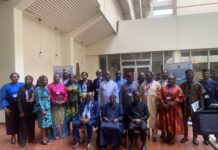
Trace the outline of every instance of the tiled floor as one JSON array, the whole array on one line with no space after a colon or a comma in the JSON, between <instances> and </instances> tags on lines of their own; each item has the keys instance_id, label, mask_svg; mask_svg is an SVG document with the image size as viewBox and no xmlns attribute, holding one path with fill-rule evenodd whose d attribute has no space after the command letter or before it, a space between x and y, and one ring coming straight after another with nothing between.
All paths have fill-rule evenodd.
<instances>
[{"instance_id":1,"label":"tiled floor","mask_svg":"<svg viewBox=\"0 0 218 150\"><path fill-rule=\"evenodd\" d=\"M0 125L0 150L11 150L15 149L20 150L71 150L72 148L72 137L56 141L52 141L47 145L45 146L40 144L39 141L39 130L37 129L36 131L37 135L37 139L38 143L36 144L29 144L24 148L22 148L18 145L11 145L10 142L10 137L5 135L5 127L4 125ZM182 144L178 141L183 137L178 137L175 145L171 146L168 145L160 142L155 143L149 140L148 139L147 146L148 150L212 150L214 149L210 146L207 146L203 145L202 141L202 137L199 137L200 145L198 146L194 146L191 142L191 136L189 142L185 144ZM77 149L79 150L83 150L85 149L84 145ZM93 148L93 150L94 150L97 148Z\"/></svg>"}]
</instances>

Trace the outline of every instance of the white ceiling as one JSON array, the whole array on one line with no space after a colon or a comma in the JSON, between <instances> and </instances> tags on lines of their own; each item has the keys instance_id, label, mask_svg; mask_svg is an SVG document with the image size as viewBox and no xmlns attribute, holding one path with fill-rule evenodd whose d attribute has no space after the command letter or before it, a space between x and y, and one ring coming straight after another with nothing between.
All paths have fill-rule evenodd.
<instances>
[{"instance_id":1,"label":"white ceiling","mask_svg":"<svg viewBox=\"0 0 218 150\"><path fill-rule=\"evenodd\" d=\"M99 6L96 0L36 0L31 6L25 9L25 11L26 11L38 18L41 18L42 20L47 22L51 24L60 30L64 32L69 32L73 30L85 22L91 17L95 15L99 12Z\"/></svg>"},{"instance_id":2,"label":"white ceiling","mask_svg":"<svg viewBox=\"0 0 218 150\"><path fill-rule=\"evenodd\" d=\"M66 33L72 33L79 29L81 25L82 26L88 22L92 21L93 17L101 15L102 17L101 19L86 27L85 30L75 37L76 40L82 43L86 46L90 45L108 35L114 33L110 24L103 15L99 8L100 6L97 0L35 0L31 5L24 9L25 14L36 18L40 18L44 24L45 24L51 27L56 28L61 32Z\"/></svg>"},{"instance_id":3,"label":"white ceiling","mask_svg":"<svg viewBox=\"0 0 218 150\"><path fill-rule=\"evenodd\" d=\"M86 30L82 33L75 37L75 41L76 40L80 42L85 46L88 46L105 37L111 34L112 32L113 34L113 31L109 23L102 17L102 19L98 20L95 24L91 26ZM96 40L93 40L94 39Z\"/></svg>"}]
</instances>

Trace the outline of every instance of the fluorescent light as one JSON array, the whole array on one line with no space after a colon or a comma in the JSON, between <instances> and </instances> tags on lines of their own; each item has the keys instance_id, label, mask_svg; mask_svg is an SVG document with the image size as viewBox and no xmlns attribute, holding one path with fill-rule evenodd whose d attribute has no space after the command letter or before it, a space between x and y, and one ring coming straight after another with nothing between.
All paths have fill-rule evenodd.
<instances>
[{"instance_id":1,"label":"fluorescent light","mask_svg":"<svg viewBox=\"0 0 218 150\"><path fill-rule=\"evenodd\" d=\"M168 15L173 14L173 9L165 9L163 10L157 10L153 11L153 15L155 16L160 15Z\"/></svg>"}]
</instances>

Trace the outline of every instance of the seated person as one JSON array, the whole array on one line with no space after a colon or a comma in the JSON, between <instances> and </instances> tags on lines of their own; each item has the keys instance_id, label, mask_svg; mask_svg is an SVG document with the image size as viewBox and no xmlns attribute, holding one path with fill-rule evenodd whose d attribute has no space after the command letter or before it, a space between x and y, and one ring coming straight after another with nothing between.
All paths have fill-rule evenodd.
<instances>
[{"instance_id":1,"label":"seated person","mask_svg":"<svg viewBox=\"0 0 218 150\"><path fill-rule=\"evenodd\" d=\"M144 102L141 101L141 95L139 91L137 90L135 91L133 91L133 93L134 101L130 103L130 104L127 109L128 123L128 129L130 142L129 149L131 150L135 149L133 147L133 140L135 135L134 132L135 130L139 130L140 131L141 141L142 139L142 144L140 149L142 150L146 150L146 134L147 124L147 120L149 116L149 114L147 106Z\"/></svg>"},{"instance_id":2,"label":"seated person","mask_svg":"<svg viewBox=\"0 0 218 150\"><path fill-rule=\"evenodd\" d=\"M73 147L73 149L76 149L81 143L79 132L79 128L85 125L87 129L87 136L88 134L87 140L88 146L87 144L87 149L91 149L91 145L92 131L93 126L95 126L97 122L97 120L99 116L99 106L98 102L93 100L93 96L92 92L88 92L90 93L87 93L87 97L84 101L83 100L79 106L79 109L73 123L73 134L76 141L76 143Z\"/></svg>"},{"instance_id":3,"label":"seated person","mask_svg":"<svg viewBox=\"0 0 218 150\"><path fill-rule=\"evenodd\" d=\"M116 96L113 92L110 96L110 101L106 104L103 106L102 113L101 118L102 116L102 122L100 126L100 143L101 149L103 149L105 148L103 147L108 145L112 147L112 149L117 149L121 141L123 132L123 110L122 105L116 102Z\"/></svg>"}]
</instances>

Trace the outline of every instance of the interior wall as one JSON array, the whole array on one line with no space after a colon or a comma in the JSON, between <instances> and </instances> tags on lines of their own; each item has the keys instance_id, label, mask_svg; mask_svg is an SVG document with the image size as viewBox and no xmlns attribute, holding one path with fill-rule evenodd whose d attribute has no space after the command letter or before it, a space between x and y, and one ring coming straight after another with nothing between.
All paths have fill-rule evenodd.
<instances>
[{"instance_id":1,"label":"interior wall","mask_svg":"<svg viewBox=\"0 0 218 150\"><path fill-rule=\"evenodd\" d=\"M24 69L25 75L33 75L35 82L39 76L43 74L47 76L48 76L49 82L53 82L53 67L62 65L62 53L61 34L55 31L55 30L39 24L39 22L31 19L29 17L25 16L23 18L23 27L24 31L23 35L24 39ZM42 53L40 54L39 55L40 49L40 27L41 25L41 49Z\"/></svg>"},{"instance_id":2,"label":"interior wall","mask_svg":"<svg viewBox=\"0 0 218 150\"><path fill-rule=\"evenodd\" d=\"M74 40L72 40L72 46L73 50L71 56L72 61L74 70L75 70L74 73L76 73L76 63L79 63L80 73L84 71L87 71L87 67L86 54L86 50L82 44Z\"/></svg>"},{"instance_id":3,"label":"interior wall","mask_svg":"<svg viewBox=\"0 0 218 150\"><path fill-rule=\"evenodd\" d=\"M87 48L87 55L101 55L105 54L126 53L152 51L170 50L185 49L208 48L213 48L218 47L218 20L214 18L218 18L218 13L208 13L206 14L190 15L165 17L144 19L140 20L122 21L119 24L119 32L116 37L111 36L104 39L88 47Z\"/></svg>"}]
</instances>

